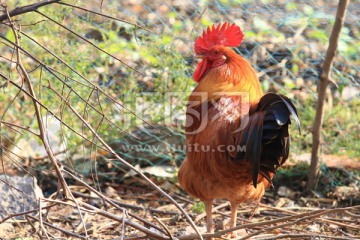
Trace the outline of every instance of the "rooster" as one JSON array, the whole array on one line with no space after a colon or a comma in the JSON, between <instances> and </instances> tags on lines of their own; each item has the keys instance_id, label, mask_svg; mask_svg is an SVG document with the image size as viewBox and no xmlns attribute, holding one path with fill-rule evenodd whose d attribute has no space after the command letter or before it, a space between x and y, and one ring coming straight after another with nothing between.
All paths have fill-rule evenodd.
<instances>
[{"instance_id":1,"label":"rooster","mask_svg":"<svg viewBox=\"0 0 360 240\"><path fill-rule=\"evenodd\" d=\"M248 61L234 51L231 47L238 47L242 42L244 35L241 28L234 24L224 23L209 27L196 39L194 49L197 57L202 59L198 64L193 76L194 80L198 83L189 98L187 106L185 131L186 135L186 158L179 169L178 176L180 186L188 193L204 202L207 217L206 224L208 233L213 232L212 213L213 199L227 199L231 204L230 228L236 226L237 209L240 203L247 202L254 202L258 204L266 189L272 185L272 179L276 171L288 158L290 141L288 129L291 114L300 128L300 124L296 110L292 102L285 96L272 93L263 94L256 72ZM236 236L233 231L232 237Z\"/></svg>"}]
</instances>

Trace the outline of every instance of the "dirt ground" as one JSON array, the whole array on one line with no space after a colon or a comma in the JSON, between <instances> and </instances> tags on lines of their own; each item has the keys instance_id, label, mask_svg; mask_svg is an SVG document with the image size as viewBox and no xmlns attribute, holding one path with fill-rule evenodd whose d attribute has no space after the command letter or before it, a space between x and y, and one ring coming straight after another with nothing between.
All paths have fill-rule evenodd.
<instances>
[{"instance_id":1,"label":"dirt ground","mask_svg":"<svg viewBox=\"0 0 360 240\"><path fill-rule=\"evenodd\" d=\"M39 218L39 214L16 220L10 219L4 223L0 224L0 237L7 239L41 239L45 231L50 239L80 239L87 235L91 239L147 239L151 238L142 230L142 227L165 237L171 235L179 239L195 239L194 230L184 216L169 199L162 195L147 184L139 176L126 175L104 161L99 160L97 182L96 188L107 197L111 198L114 205L105 202L95 194L76 183L70 185L71 191L77 202L82 202L95 207L96 211L82 211L82 217L73 201L64 199L54 199L57 184L53 174L48 174L45 179L39 178L39 185L45 192L45 196L55 201L43 201L42 227L37 220L34 224L31 218ZM304 184L306 180L306 165L302 163L289 163L278 173L274 183L275 187L267 191L256 211L253 204L242 205L239 209L237 226L244 226L238 231L239 239L358 239L360 235L359 177L356 173L360 169L346 169L341 166L336 168L330 162L326 173L321 174L318 190L311 193L304 193ZM161 169L156 174L148 175L151 180L164 190L184 208L196 225L201 233L206 233L204 208L203 204L197 200L190 197L180 189L175 177L159 177ZM217 200L214 205L213 217L217 231L224 230L229 219L230 207L226 200ZM94 175L90 174L84 177L85 182L92 182ZM123 176L122 181L114 180L113 176ZM329 187L334 181L345 184Z\"/></svg>"}]
</instances>

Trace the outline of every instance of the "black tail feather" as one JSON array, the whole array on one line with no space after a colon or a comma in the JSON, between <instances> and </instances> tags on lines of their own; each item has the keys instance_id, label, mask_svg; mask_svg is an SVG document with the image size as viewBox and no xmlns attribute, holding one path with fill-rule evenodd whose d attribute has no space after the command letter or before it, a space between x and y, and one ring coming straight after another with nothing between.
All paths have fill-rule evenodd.
<instances>
[{"instance_id":1,"label":"black tail feather","mask_svg":"<svg viewBox=\"0 0 360 240\"><path fill-rule=\"evenodd\" d=\"M245 129L246 133L240 134L242 139L238 142L242 143L246 142L246 150L245 159L252 162L253 168L253 184L256 189L257 185L258 174L263 175L272 185L270 174L270 172L275 173L277 168L283 164L288 157L290 141L288 130L288 126L290 123L290 115L292 115L296 122L300 132L300 123L296 109L291 100L284 96L272 93L268 93L261 98L256 111L252 114L250 116L249 126Z\"/></svg>"},{"instance_id":2,"label":"black tail feather","mask_svg":"<svg viewBox=\"0 0 360 240\"><path fill-rule=\"evenodd\" d=\"M248 136L246 142L246 159L252 162L253 170L253 183L256 188L257 183L257 179L258 173L260 169L260 161L262 149L262 142L258 139L262 139L263 129L263 121L265 114L260 112L258 113L253 115L250 122L249 121L250 126L249 126L247 134Z\"/></svg>"}]
</instances>

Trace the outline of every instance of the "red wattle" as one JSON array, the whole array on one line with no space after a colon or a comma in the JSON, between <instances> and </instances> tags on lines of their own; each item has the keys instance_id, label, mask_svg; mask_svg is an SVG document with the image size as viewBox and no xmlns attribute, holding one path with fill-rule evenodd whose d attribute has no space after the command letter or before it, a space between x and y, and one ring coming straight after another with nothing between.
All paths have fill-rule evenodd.
<instances>
[{"instance_id":1,"label":"red wattle","mask_svg":"<svg viewBox=\"0 0 360 240\"><path fill-rule=\"evenodd\" d=\"M200 81L202 77L207 71L210 67L208 61L205 59L204 59L198 64L193 76L195 81L198 82Z\"/></svg>"}]
</instances>

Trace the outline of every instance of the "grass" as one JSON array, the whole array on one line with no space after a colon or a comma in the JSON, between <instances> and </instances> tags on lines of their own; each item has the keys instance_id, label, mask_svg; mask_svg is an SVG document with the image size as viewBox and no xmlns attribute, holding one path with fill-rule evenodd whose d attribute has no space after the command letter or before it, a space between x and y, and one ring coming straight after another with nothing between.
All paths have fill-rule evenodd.
<instances>
[{"instance_id":1,"label":"grass","mask_svg":"<svg viewBox=\"0 0 360 240\"><path fill-rule=\"evenodd\" d=\"M323 154L346 155L352 158L359 158L360 146L360 140L359 136L360 128L358 123L360 122L360 98L355 98L349 102L338 100L332 106L326 105L322 135L322 145L321 150ZM298 103L298 110L302 126L302 135L297 134L295 126L292 126L292 151L298 154L311 151L312 135L311 130L315 115L315 110L316 104L315 99L311 99L302 104Z\"/></svg>"},{"instance_id":2,"label":"grass","mask_svg":"<svg viewBox=\"0 0 360 240\"><path fill-rule=\"evenodd\" d=\"M96 23L87 18L77 17L67 8L61 7L62 12L49 7L53 16L84 36L89 29L98 29L103 37L102 43L91 40L114 55L126 58L126 62L143 72L145 76L135 74L123 65L104 54L98 52L70 34L62 31L48 22L44 22L26 27L26 32L52 50L72 66L121 102L131 110L143 116L148 122L172 125L175 119L163 114L164 110L169 102L164 96L170 92L179 92L184 100L195 84L192 79L195 63L193 57L193 41L197 35L205 26L219 20L236 21L238 12L250 14L252 10L256 14L245 22L239 21L247 35L242 46L250 45L255 46L240 52L260 71L272 66L283 59L287 59L286 67L272 71L261 79L265 91L273 90L286 94L296 102L302 126L302 135L297 134L296 128L292 125L292 152L299 154L310 151L312 139L311 128L315 114L316 100L316 75L307 76L306 71L317 72L326 48L327 39L334 17L326 14L319 7L296 2L274 5L274 1L258 1L260 8L264 8L264 17L256 9L251 10L250 1L223 1L215 6L208 2L209 9L199 16L198 23L186 13L171 7L168 12L158 16L163 22L148 26L152 30L162 30L161 35L138 31L134 37L135 28L129 25L124 25L123 30L128 34L129 39L122 38L118 26L114 28L111 22ZM352 158L358 157L360 150L359 128L360 116L360 98L346 101L334 96L333 103L326 108L324 120L322 154L347 155ZM335 95L341 92L344 86L349 86L351 77L355 77L358 71L360 49L356 47L360 42L360 33L355 26L347 25L343 30L339 45L339 54L335 60L334 78L340 85L339 90L333 90ZM52 93L43 88L44 83L39 80L41 75L52 82L59 91L64 86L48 74L42 73L42 69L38 68L31 73L34 83L45 104L63 116L65 120L71 120L71 115L66 111L60 112L61 103L54 100ZM79 102L77 97L70 95L70 102L80 112L87 112L88 118L94 126L99 126L98 131L108 141L121 138L121 134L102 122L102 117ZM125 130L130 131L136 126L144 123L122 109L118 111L106 100L101 99L101 109L112 119L116 119L116 123ZM57 61L24 37L21 44L49 66L60 69ZM24 126L33 126L31 117L23 118L30 101L25 101L25 107L21 108L14 104L7 113L11 118L20 119ZM0 107L6 107L16 93L14 89L7 88L0 98ZM75 149L81 144L82 140L65 131L68 149ZM87 99L92 93L75 82L68 81L69 85ZM134 98L145 92L151 93L142 99L147 107L140 113ZM186 101L181 100L175 104L177 116L184 115ZM43 19L35 14L23 15L23 22L36 22ZM216 7L221 7L222 13L229 14L229 19L219 19ZM0 66L6 73L10 68L7 62L1 61ZM282 58L274 60L283 49L289 53ZM62 71L77 79L76 74L63 67ZM297 38L293 38L304 25L305 29ZM9 29L4 36L13 39L12 33ZM35 69L36 65L26 62L28 69ZM131 124L123 124L124 119L130 116ZM54 35L63 34L63 38L50 38ZM82 124L73 127L82 132ZM305 100L298 96L298 91L305 95ZM134 95L130 98L126 98L129 91ZM127 12L119 11L119 17ZM7 56L11 57L9 49ZM303 83L297 83L300 78ZM272 10L274 15L270 18ZM19 3L25 4L26 0ZM68 21L71 16L73 21Z\"/></svg>"},{"instance_id":3,"label":"grass","mask_svg":"<svg viewBox=\"0 0 360 240\"><path fill-rule=\"evenodd\" d=\"M314 191L321 196L325 197L329 197L332 193L336 187L343 186L352 186L350 185L358 186L358 181L360 174L360 170L355 170L349 171L345 169L341 168L328 167L324 164L321 164L317 184ZM300 163L290 166L286 166L279 169L274 179L274 186L277 187L281 186L285 186L297 192L301 195L305 193L305 184L307 180L308 175L308 171L309 165L306 163Z\"/></svg>"},{"instance_id":4,"label":"grass","mask_svg":"<svg viewBox=\"0 0 360 240\"><path fill-rule=\"evenodd\" d=\"M198 214L204 213L205 211L205 206L203 202L199 201L200 202L197 202L193 205L191 209L193 213Z\"/></svg>"}]
</instances>

